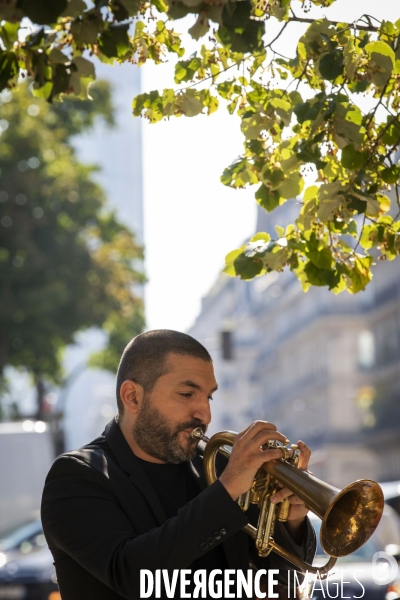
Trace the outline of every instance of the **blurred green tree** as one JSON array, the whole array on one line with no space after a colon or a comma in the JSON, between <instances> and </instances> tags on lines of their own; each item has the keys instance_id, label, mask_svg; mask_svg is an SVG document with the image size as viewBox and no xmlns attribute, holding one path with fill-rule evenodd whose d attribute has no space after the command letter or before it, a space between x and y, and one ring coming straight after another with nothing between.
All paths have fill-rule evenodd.
<instances>
[{"instance_id":1,"label":"blurred green tree","mask_svg":"<svg viewBox=\"0 0 400 600\"><path fill-rule=\"evenodd\" d=\"M53 106L31 95L28 83L11 92L2 93L0 104L0 170L0 379L4 377L5 366L22 367L32 374L37 389L39 412L43 396L43 381L49 380L57 384L63 383L62 351L69 344L73 344L76 332L92 327L101 327L108 335L108 346L93 358L92 365L115 370L122 350L129 339L142 331L144 324L142 301L135 292L135 285L145 280L139 268L142 252L133 235L106 206L105 193L92 177L97 167L80 163L71 142L72 136L89 129L100 118L112 127L113 117L109 85L98 81L91 91L94 101L71 99Z\"/></svg>"}]
</instances>

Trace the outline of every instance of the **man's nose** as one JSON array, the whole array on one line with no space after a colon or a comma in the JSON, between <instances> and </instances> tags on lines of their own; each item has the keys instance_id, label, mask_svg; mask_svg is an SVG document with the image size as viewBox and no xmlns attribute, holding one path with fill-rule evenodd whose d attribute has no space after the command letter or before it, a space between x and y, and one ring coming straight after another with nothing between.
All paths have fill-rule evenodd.
<instances>
[{"instance_id":1,"label":"man's nose","mask_svg":"<svg viewBox=\"0 0 400 600\"><path fill-rule=\"evenodd\" d=\"M194 409L192 416L194 418L201 419L202 423L208 426L211 420L211 416L210 403L208 397L206 397L198 400Z\"/></svg>"}]
</instances>

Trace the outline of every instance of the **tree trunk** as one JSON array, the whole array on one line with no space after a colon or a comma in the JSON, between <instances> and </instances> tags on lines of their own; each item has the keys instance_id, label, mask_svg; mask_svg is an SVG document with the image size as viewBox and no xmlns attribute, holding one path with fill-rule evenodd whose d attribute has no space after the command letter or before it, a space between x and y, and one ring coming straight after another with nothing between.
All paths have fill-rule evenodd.
<instances>
[{"instance_id":1,"label":"tree trunk","mask_svg":"<svg viewBox=\"0 0 400 600\"><path fill-rule=\"evenodd\" d=\"M44 384L39 375L36 379L37 403L36 419L41 420L45 420L46 416L45 409L45 401L46 389Z\"/></svg>"}]
</instances>

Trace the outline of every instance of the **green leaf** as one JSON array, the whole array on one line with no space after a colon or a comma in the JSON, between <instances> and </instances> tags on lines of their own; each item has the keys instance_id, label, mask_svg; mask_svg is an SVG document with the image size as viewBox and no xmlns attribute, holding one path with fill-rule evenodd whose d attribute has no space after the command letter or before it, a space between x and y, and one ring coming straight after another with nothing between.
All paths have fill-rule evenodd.
<instances>
[{"instance_id":1,"label":"green leaf","mask_svg":"<svg viewBox=\"0 0 400 600\"><path fill-rule=\"evenodd\" d=\"M297 117L298 123L303 123L307 121L311 121L315 120L318 115L320 111L321 107L320 103L313 99L295 106L294 111Z\"/></svg>"},{"instance_id":2,"label":"green leaf","mask_svg":"<svg viewBox=\"0 0 400 600\"><path fill-rule=\"evenodd\" d=\"M236 271L234 266L234 262L238 256L240 256L243 252L243 246L242 248L236 249L228 253L225 258L225 265L224 272L233 277L236 276Z\"/></svg>"},{"instance_id":3,"label":"green leaf","mask_svg":"<svg viewBox=\"0 0 400 600\"><path fill-rule=\"evenodd\" d=\"M217 36L221 41L225 45L233 51L242 53L251 52L262 51L263 47L262 39L265 29L264 23L250 19L252 4L249 0L242 0L244 1L231 3L225 5L222 13L222 26L218 28Z\"/></svg>"},{"instance_id":4,"label":"green leaf","mask_svg":"<svg viewBox=\"0 0 400 600\"><path fill-rule=\"evenodd\" d=\"M69 87L70 83L71 71L67 66L61 63L57 63L54 68L52 80L53 84L49 100L51 102L61 94L67 91Z\"/></svg>"},{"instance_id":5,"label":"green leaf","mask_svg":"<svg viewBox=\"0 0 400 600\"><path fill-rule=\"evenodd\" d=\"M397 120L397 118L393 120L393 117L388 116L386 125L381 127L382 129L387 128L382 136L382 140L384 144L389 145L394 145L398 143L400 139L400 124ZM393 122L388 126L388 124L392 119Z\"/></svg>"},{"instance_id":6,"label":"green leaf","mask_svg":"<svg viewBox=\"0 0 400 600\"><path fill-rule=\"evenodd\" d=\"M94 64L90 61L82 57L77 57L73 59L72 64L77 69L72 71L70 79L70 85L73 89L74 94L78 96L87 97L87 90L89 83L95 79L95 69Z\"/></svg>"},{"instance_id":7,"label":"green leaf","mask_svg":"<svg viewBox=\"0 0 400 600\"><path fill-rule=\"evenodd\" d=\"M348 207L356 211L360 214L365 213L370 216L378 216L381 209L379 200L377 198L353 188L350 193L345 196L350 199Z\"/></svg>"},{"instance_id":8,"label":"green leaf","mask_svg":"<svg viewBox=\"0 0 400 600\"><path fill-rule=\"evenodd\" d=\"M304 191L303 198L304 203L308 203L310 201L314 199L318 196L319 187L315 185L311 185L313 186L310 186Z\"/></svg>"},{"instance_id":9,"label":"green leaf","mask_svg":"<svg viewBox=\"0 0 400 600\"><path fill-rule=\"evenodd\" d=\"M178 83L183 82L181 81L187 82L192 80L197 71L201 66L201 59L197 57L193 57L188 60L184 61L178 61L175 67L175 82Z\"/></svg>"},{"instance_id":10,"label":"green leaf","mask_svg":"<svg viewBox=\"0 0 400 600\"><path fill-rule=\"evenodd\" d=\"M138 0L119 0L120 2L126 10L128 14L128 16L136 16L139 10L140 6L140 1ZM164 12L166 9L165 7Z\"/></svg>"},{"instance_id":11,"label":"green leaf","mask_svg":"<svg viewBox=\"0 0 400 600\"><path fill-rule=\"evenodd\" d=\"M278 190L281 197L285 199L289 199L296 198L301 192L304 186L304 181L301 175L296 171L284 179L283 183L279 186Z\"/></svg>"},{"instance_id":12,"label":"green leaf","mask_svg":"<svg viewBox=\"0 0 400 600\"><path fill-rule=\"evenodd\" d=\"M262 114L258 112L247 111L244 116L243 114L241 125L241 131L245 136L247 140L252 139L257 139L261 133L273 126L275 119L268 115Z\"/></svg>"},{"instance_id":13,"label":"green leaf","mask_svg":"<svg viewBox=\"0 0 400 600\"><path fill-rule=\"evenodd\" d=\"M100 36L99 41L99 47L102 53L109 58L115 57L116 58L123 58L130 48L130 45L128 33L129 24L110 25Z\"/></svg>"},{"instance_id":14,"label":"green leaf","mask_svg":"<svg viewBox=\"0 0 400 600\"><path fill-rule=\"evenodd\" d=\"M67 4L65 9L60 16L70 17L75 18L83 13L87 8L86 3L82 0L67 0Z\"/></svg>"},{"instance_id":15,"label":"green leaf","mask_svg":"<svg viewBox=\"0 0 400 600\"><path fill-rule=\"evenodd\" d=\"M289 126L290 122L291 122L292 108L290 103L286 101L281 98L274 98L269 101L268 107L273 107L276 113L280 118L285 126Z\"/></svg>"},{"instance_id":16,"label":"green leaf","mask_svg":"<svg viewBox=\"0 0 400 600\"><path fill-rule=\"evenodd\" d=\"M279 205L280 201L280 195L277 191L273 191L269 188L262 184L255 193L255 197L259 205L270 213L273 210Z\"/></svg>"},{"instance_id":17,"label":"green leaf","mask_svg":"<svg viewBox=\"0 0 400 600\"><path fill-rule=\"evenodd\" d=\"M354 144L350 144L345 146L342 150L341 162L342 166L348 169L355 170L360 169L363 165L365 161L366 157L365 157L364 153L355 150Z\"/></svg>"},{"instance_id":18,"label":"green leaf","mask_svg":"<svg viewBox=\"0 0 400 600\"><path fill-rule=\"evenodd\" d=\"M18 74L19 70L18 62L16 56L14 52L2 51L0 49L0 92L4 89L9 81Z\"/></svg>"},{"instance_id":19,"label":"green leaf","mask_svg":"<svg viewBox=\"0 0 400 600\"><path fill-rule=\"evenodd\" d=\"M329 81L334 81L338 77L343 74L344 62L343 53L339 51L333 52L322 55L318 63L318 68L322 77Z\"/></svg>"},{"instance_id":20,"label":"green leaf","mask_svg":"<svg viewBox=\"0 0 400 600\"><path fill-rule=\"evenodd\" d=\"M271 250L266 253L262 260L265 267L270 269L279 271L284 267L288 260L289 256L289 250L285 247L281 248L278 244L273 245Z\"/></svg>"},{"instance_id":21,"label":"green leaf","mask_svg":"<svg viewBox=\"0 0 400 600\"><path fill-rule=\"evenodd\" d=\"M319 199L318 217L322 221L330 220L339 209L344 200L343 195L343 188L340 182L334 182L332 183L324 184L320 187L318 195Z\"/></svg>"},{"instance_id":22,"label":"green leaf","mask_svg":"<svg viewBox=\"0 0 400 600\"><path fill-rule=\"evenodd\" d=\"M370 225L365 225L363 229L362 234L360 239L360 243L363 248L367 250L375 246L379 243L378 237L377 224L372 224Z\"/></svg>"},{"instance_id":23,"label":"green leaf","mask_svg":"<svg viewBox=\"0 0 400 600\"><path fill-rule=\"evenodd\" d=\"M276 190L282 183L284 179L284 172L280 169L271 169L267 167L263 169L262 174L263 180L269 183L268 187L272 190Z\"/></svg>"},{"instance_id":24,"label":"green leaf","mask_svg":"<svg viewBox=\"0 0 400 600\"><path fill-rule=\"evenodd\" d=\"M318 207L316 198L313 198L303 205L301 209L300 214L296 222L301 230L309 230L315 220L316 220Z\"/></svg>"},{"instance_id":25,"label":"green leaf","mask_svg":"<svg viewBox=\"0 0 400 600\"><path fill-rule=\"evenodd\" d=\"M209 28L209 21L206 14L200 13L195 23L188 31L192 38L196 40L202 37L208 32Z\"/></svg>"},{"instance_id":26,"label":"green leaf","mask_svg":"<svg viewBox=\"0 0 400 600\"><path fill-rule=\"evenodd\" d=\"M310 284L319 287L326 286L330 289L336 288L340 282L340 273L332 269L326 269L318 268L314 263L310 261L304 266L304 271Z\"/></svg>"},{"instance_id":27,"label":"green leaf","mask_svg":"<svg viewBox=\"0 0 400 600\"><path fill-rule=\"evenodd\" d=\"M373 64L369 64L372 82L378 86L382 86L386 84L390 78L395 64L395 54L391 47L386 43L382 41L375 41L365 45L365 50Z\"/></svg>"},{"instance_id":28,"label":"green leaf","mask_svg":"<svg viewBox=\"0 0 400 600\"><path fill-rule=\"evenodd\" d=\"M377 192L376 197L377 201L379 202L380 210L381 213L387 212L390 210L391 204L390 198L386 195L378 193ZM383 215L382 218L384 218Z\"/></svg>"},{"instance_id":29,"label":"green leaf","mask_svg":"<svg viewBox=\"0 0 400 600\"><path fill-rule=\"evenodd\" d=\"M168 8L168 4L162 0L153 0L153 3L154 5L160 13L164 13L167 12Z\"/></svg>"},{"instance_id":30,"label":"green leaf","mask_svg":"<svg viewBox=\"0 0 400 600\"><path fill-rule=\"evenodd\" d=\"M265 242L269 242L271 240L271 236L268 233L264 232L259 232L253 236L252 237L250 240L252 242L260 241L261 240Z\"/></svg>"},{"instance_id":31,"label":"green leaf","mask_svg":"<svg viewBox=\"0 0 400 600\"><path fill-rule=\"evenodd\" d=\"M202 112L204 105L197 96L196 98L196 92L192 90L188 90L180 96L179 105L182 111L185 116L190 117L196 116Z\"/></svg>"},{"instance_id":32,"label":"green leaf","mask_svg":"<svg viewBox=\"0 0 400 600\"><path fill-rule=\"evenodd\" d=\"M400 169L398 165L393 165L391 166L386 168L381 171L381 176L384 182L390 184L392 184L397 183L400 178Z\"/></svg>"},{"instance_id":33,"label":"green leaf","mask_svg":"<svg viewBox=\"0 0 400 600\"><path fill-rule=\"evenodd\" d=\"M346 194L345 197L347 201L347 207L348 209L353 211L357 211L358 214L362 214L366 212L367 206L367 204L366 199L355 196L357 195L351 194Z\"/></svg>"},{"instance_id":34,"label":"green leaf","mask_svg":"<svg viewBox=\"0 0 400 600\"><path fill-rule=\"evenodd\" d=\"M13 46L14 42L18 40L18 32L20 27L20 23L13 23L5 22L0 28L0 36L2 41L4 45L7 50L11 50Z\"/></svg>"},{"instance_id":35,"label":"green leaf","mask_svg":"<svg viewBox=\"0 0 400 600\"><path fill-rule=\"evenodd\" d=\"M51 24L56 22L58 17L64 12L67 6L67 0L18 0L18 6L33 23L40 24Z\"/></svg>"},{"instance_id":36,"label":"green leaf","mask_svg":"<svg viewBox=\"0 0 400 600\"><path fill-rule=\"evenodd\" d=\"M85 44L89 44L93 43L96 39L103 26L102 19L91 15L87 15L82 18L80 17L74 20L71 25L71 33L77 45Z\"/></svg>"},{"instance_id":37,"label":"green leaf","mask_svg":"<svg viewBox=\"0 0 400 600\"><path fill-rule=\"evenodd\" d=\"M52 48L48 55L48 57L51 62L64 64L67 62L69 62L69 58L64 53L57 49L56 48Z\"/></svg>"},{"instance_id":38,"label":"green leaf","mask_svg":"<svg viewBox=\"0 0 400 600\"><path fill-rule=\"evenodd\" d=\"M347 289L352 293L357 293L364 290L366 286L372 278L372 274L370 268L373 261L373 256L368 256L362 257L358 254L357 257L354 261L353 269L343 264L337 264L338 271L346 275L350 280L351 284Z\"/></svg>"},{"instance_id":39,"label":"green leaf","mask_svg":"<svg viewBox=\"0 0 400 600\"><path fill-rule=\"evenodd\" d=\"M321 249L315 248L310 250L306 252L306 254L314 264L316 266L320 269L325 269L329 270L334 262L332 254L328 247L324 247Z\"/></svg>"},{"instance_id":40,"label":"green leaf","mask_svg":"<svg viewBox=\"0 0 400 600\"><path fill-rule=\"evenodd\" d=\"M257 275L263 270L263 264L261 260L247 257L244 252L243 252L234 259L233 264L235 272L241 279L247 280L252 279Z\"/></svg>"}]
</instances>

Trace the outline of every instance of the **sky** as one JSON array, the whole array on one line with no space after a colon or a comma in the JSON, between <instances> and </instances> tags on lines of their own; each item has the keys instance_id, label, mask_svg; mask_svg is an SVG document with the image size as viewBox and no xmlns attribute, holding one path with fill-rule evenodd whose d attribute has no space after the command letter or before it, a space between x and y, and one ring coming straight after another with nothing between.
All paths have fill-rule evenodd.
<instances>
[{"instance_id":1,"label":"sky","mask_svg":"<svg viewBox=\"0 0 400 600\"><path fill-rule=\"evenodd\" d=\"M193 118L181 117L151 125L143 119L144 202L146 270L149 281L145 290L147 329L166 328L184 331L190 327L201 309L201 298L205 296L223 268L225 255L231 250L238 247L255 232L256 218L255 186L245 190L233 190L221 184L219 178L223 171L242 151L243 138L238 117L231 116L223 108L210 116L200 115ZM306 15L350 22L366 13L381 19L397 20L400 16L400 1L396 0L338 0L328 9L314 8ZM157 66L149 64L142 68L142 91L173 87L173 62ZM302 24L290 24L274 48L291 57L295 50L294 42L305 28ZM191 17L175 23L176 31L185 31L194 21ZM267 41L273 38L278 29L267 26ZM301 15L300 2L294 2L296 14Z\"/></svg>"}]
</instances>

